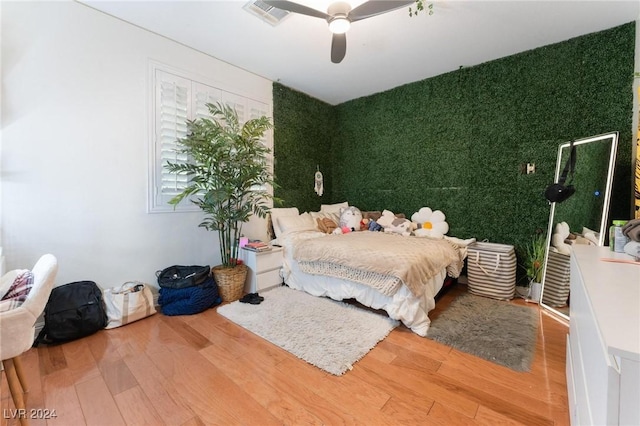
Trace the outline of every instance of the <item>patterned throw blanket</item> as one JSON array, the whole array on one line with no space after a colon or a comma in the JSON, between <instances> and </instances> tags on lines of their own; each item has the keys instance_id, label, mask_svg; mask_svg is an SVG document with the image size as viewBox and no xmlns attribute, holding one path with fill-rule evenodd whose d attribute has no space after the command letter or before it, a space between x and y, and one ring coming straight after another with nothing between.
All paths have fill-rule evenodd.
<instances>
[{"instance_id":1,"label":"patterned throw blanket","mask_svg":"<svg viewBox=\"0 0 640 426\"><path fill-rule=\"evenodd\" d=\"M457 277L462 267L463 258L456 245L446 240L436 240L427 238L409 237L388 233L363 231L303 240L295 244L293 256L304 273L326 275L349 280L370 286L387 296L391 296L397 291L401 284L405 284L415 296L422 296L425 284L435 275L446 268L450 276Z\"/></svg>"},{"instance_id":2,"label":"patterned throw blanket","mask_svg":"<svg viewBox=\"0 0 640 426\"><path fill-rule=\"evenodd\" d=\"M34 283L34 274L29 270L18 270L16 277L6 293L0 301L0 312L4 312L19 307L26 299Z\"/></svg>"}]
</instances>

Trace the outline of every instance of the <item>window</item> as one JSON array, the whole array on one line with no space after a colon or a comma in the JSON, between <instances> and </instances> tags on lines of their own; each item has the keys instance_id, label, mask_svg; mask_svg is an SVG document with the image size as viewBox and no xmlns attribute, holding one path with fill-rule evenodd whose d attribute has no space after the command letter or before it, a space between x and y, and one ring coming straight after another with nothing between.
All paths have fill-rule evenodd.
<instances>
[{"instance_id":1,"label":"window","mask_svg":"<svg viewBox=\"0 0 640 426\"><path fill-rule=\"evenodd\" d=\"M190 158L177 152L178 145L177 140L187 135L186 121L209 116L209 111L205 104L222 102L236 108L241 124L249 119L266 115L270 117L270 108L267 104L200 82L158 65L151 65L150 87L152 112L150 127L150 152L149 195L148 212L200 211L194 204L183 201L175 208L167 202L183 190L188 183L189 176L171 173L163 166L169 162L188 162ZM271 148L270 134L264 136L263 143Z\"/></svg>"}]
</instances>

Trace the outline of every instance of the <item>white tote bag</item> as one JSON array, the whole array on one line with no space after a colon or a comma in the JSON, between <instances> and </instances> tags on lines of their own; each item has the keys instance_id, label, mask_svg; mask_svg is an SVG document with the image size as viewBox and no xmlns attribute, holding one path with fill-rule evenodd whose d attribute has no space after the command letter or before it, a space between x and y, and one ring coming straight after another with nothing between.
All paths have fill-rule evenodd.
<instances>
[{"instance_id":1,"label":"white tote bag","mask_svg":"<svg viewBox=\"0 0 640 426\"><path fill-rule=\"evenodd\" d=\"M156 313L153 301L153 295L147 284L136 281L125 283L121 286L103 290L108 319L107 329L115 328L144 318Z\"/></svg>"}]
</instances>

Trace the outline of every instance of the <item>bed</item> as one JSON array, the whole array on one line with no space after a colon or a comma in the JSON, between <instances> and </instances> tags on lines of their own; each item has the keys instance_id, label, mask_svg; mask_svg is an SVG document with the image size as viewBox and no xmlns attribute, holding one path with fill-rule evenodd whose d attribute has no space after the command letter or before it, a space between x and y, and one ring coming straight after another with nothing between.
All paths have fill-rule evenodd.
<instances>
[{"instance_id":1,"label":"bed","mask_svg":"<svg viewBox=\"0 0 640 426\"><path fill-rule=\"evenodd\" d=\"M298 214L297 209L273 209L271 221L276 238L271 243L284 247L283 276L284 282L291 288L303 291L315 296L322 296L337 300L354 299L365 306L386 311L389 317L400 321L419 336L426 336L430 323L428 314L435 306L436 297L448 277L456 278L461 271L466 254L466 246L456 239L446 238L437 240L382 232L361 231L342 234L328 234L319 231L313 219L325 215L336 215L335 211Z\"/></svg>"}]
</instances>

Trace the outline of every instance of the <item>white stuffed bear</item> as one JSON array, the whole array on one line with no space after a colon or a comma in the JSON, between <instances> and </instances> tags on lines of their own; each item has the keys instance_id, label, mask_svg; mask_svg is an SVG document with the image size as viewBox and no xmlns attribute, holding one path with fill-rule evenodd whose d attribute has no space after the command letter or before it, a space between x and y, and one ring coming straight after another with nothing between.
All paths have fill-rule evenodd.
<instances>
[{"instance_id":1,"label":"white stuffed bear","mask_svg":"<svg viewBox=\"0 0 640 426\"><path fill-rule=\"evenodd\" d=\"M558 252L563 254L570 255L571 251L571 246L564 241L570 236L570 230L569 225L565 222L561 222L556 224L554 232L552 236L551 244Z\"/></svg>"},{"instance_id":2,"label":"white stuffed bear","mask_svg":"<svg viewBox=\"0 0 640 426\"><path fill-rule=\"evenodd\" d=\"M356 207L350 206L352 207L342 208L340 210L340 217L338 227L333 233L343 233L355 231L360 231L360 224L362 220L362 214L360 210Z\"/></svg>"},{"instance_id":3,"label":"white stuffed bear","mask_svg":"<svg viewBox=\"0 0 640 426\"><path fill-rule=\"evenodd\" d=\"M449 226L443 213L439 210L433 211L428 207L424 207L412 215L411 220L417 225L417 229L414 231L414 235L420 237L428 237L436 239L442 239L449 230Z\"/></svg>"},{"instance_id":4,"label":"white stuffed bear","mask_svg":"<svg viewBox=\"0 0 640 426\"><path fill-rule=\"evenodd\" d=\"M398 233L405 236L409 236L414 228L413 223L409 220L405 218L400 218L396 217L394 213L388 210L384 210L380 218L376 222L384 228L384 232Z\"/></svg>"}]
</instances>

